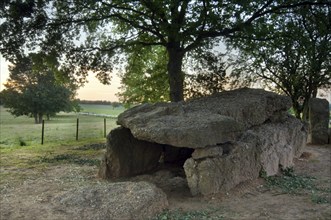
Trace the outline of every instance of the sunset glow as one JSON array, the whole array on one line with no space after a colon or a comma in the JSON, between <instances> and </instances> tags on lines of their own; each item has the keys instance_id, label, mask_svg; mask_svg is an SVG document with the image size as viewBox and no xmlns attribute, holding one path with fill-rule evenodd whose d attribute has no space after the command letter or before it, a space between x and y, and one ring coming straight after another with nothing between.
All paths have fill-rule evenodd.
<instances>
[{"instance_id":1,"label":"sunset glow","mask_svg":"<svg viewBox=\"0 0 331 220\"><path fill-rule=\"evenodd\" d=\"M77 91L77 98L81 99L82 100L97 100L114 101L118 101L118 99L115 94L119 92L120 82L119 78L115 73L112 77L111 85L104 85L97 80L93 75L89 75L88 78L89 83L88 83ZM1 92L4 88L4 84L7 80L9 77L8 65L10 65L9 61L8 63L0 54L0 90Z\"/></svg>"}]
</instances>

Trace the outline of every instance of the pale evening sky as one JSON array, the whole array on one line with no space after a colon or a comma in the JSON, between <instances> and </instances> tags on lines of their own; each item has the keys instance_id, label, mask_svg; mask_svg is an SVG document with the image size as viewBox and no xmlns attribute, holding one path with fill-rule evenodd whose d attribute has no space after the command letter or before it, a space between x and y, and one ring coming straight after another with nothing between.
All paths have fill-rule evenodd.
<instances>
[{"instance_id":1,"label":"pale evening sky","mask_svg":"<svg viewBox=\"0 0 331 220\"><path fill-rule=\"evenodd\" d=\"M113 76L111 83L111 85L104 85L97 80L93 75L94 74L89 74L88 79L89 83L85 84L85 86L79 89L78 92L77 98L81 99L82 100L99 100L114 101L118 101L118 97L116 97L115 93L119 92L120 82L120 78L115 74L111 75ZM4 59L0 53L0 90L1 92L4 88L3 83L7 82L6 81L9 77L8 65L10 65L11 64Z\"/></svg>"},{"instance_id":2,"label":"pale evening sky","mask_svg":"<svg viewBox=\"0 0 331 220\"><path fill-rule=\"evenodd\" d=\"M104 85L97 80L91 73L88 77L89 83L85 84L85 86L79 89L77 97L82 100L97 100L114 101L118 101L118 97L116 97L116 93L120 91L119 89L120 85L120 78L114 73L112 77L111 85ZM11 64L5 60L0 53L0 90L1 92L4 88L3 84L9 77L8 65ZM331 90L324 91L320 90L317 97L326 98L331 104Z\"/></svg>"}]
</instances>

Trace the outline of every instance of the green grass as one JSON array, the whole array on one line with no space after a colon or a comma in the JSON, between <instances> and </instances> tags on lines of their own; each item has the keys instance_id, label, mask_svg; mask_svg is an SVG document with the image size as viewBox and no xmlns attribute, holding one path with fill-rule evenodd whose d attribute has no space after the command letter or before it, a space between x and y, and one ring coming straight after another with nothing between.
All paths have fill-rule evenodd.
<instances>
[{"instance_id":1,"label":"green grass","mask_svg":"<svg viewBox=\"0 0 331 220\"><path fill-rule=\"evenodd\" d=\"M76 143L76 123L78 117L79 119L79 130L78 137L79 141L89 141L90 143L104 141L104 120L102 117L98 117L87 115L80 115L73 113L59 113L57 116L53 117L49 121L45 120L44 144L53 144L66 145L71 142L71 144ZM41 134L42 128L41 124L34 124L34 119L26 116L15 117L10 114L4 107L0 106L0 148L8 147L27 146L36 146L41 144ZM106 118L106 134L108 134L110 130L117 126L115 118ZM107 106L100 107L99 105L90 105L90 109L99 109L102 114L106 113ZM117 115L124 110L122 107L110 112Z\"/></svg>"},{"instance_id":2,"label":"green grass","mask_svg":"<svg viewBox=\"0 0 331 220\"><path fill-rule=\"evenodd\" d=\"M68 142L65 144L60 145L57 143L51 143L43 145L37 145L22 147L18 146L14 147L10 147L0 148L0 165L1 169L0 176L0 192L8 185L15 186L13 185L20 184L30 178L35 178L42 177L47 170L52 166L61 166L65 164L83 166L99 166L101 157L104 153L104 144L97 148L89 143L92 141L94 142L97 140L86 140L88 141ZM103 139L100 143L105 143Z\"/></svg>"},{"instance_id":3,"label":"green grass","mask_svg":"<svg viewBox=\"0 0 331 220\"><path fill-rule=\"evenodd\" d=\"M101 117L97 117L89 115L80 115L73 113L61 113L54 117L49 121L45 121L45 131L44 144L41 146L41 134L42 126L39 124L34 124L34 119L25 116L15 117L10 114L3 106L0 106L0 166L2 170L0 173L0 190L8 184L19 184L23 181L28 178L31 172L41 174L51 166L55 166L63 164L69 164L91 166L98 166L100 162L100 158L104 153L104 143L106 142L104 136L104 119ZM118 114L124 110L123 108L114 109L113 113L104 112L107 106L102 106L90 105L89 109L95 109L99 108L101 114ZM115 118L107 118L107 133L114 128L117 127ZM79 138L76 142L76 126L77 116L79 119Z\"/></svg>"},{"instance_id":4,"label":"green grass","mask_svg":"<svg viewBox=\"0 0 331 220\"><path fill-rule=\"evenodd\" d=\"M116 115L116 116L125 110L125 108L121 106L114 108L113 106L109 105L98 105L84 104L80 104L80 105L82 108L81 112L83 112L99 114Z\"/></svg>"},{"instance_id":5,"label":"green grass","mask_svg":"<svg viewBox=\"0 0 331 220\"><path fill-rule=\"evenodd\" d=\"M308 176L294 174L293 168L289 168L282 171L282 176L271 176L267 177L263 172L260 176L266 180L266 187L274 190L279 191L282 193L296 195L308 195L311 197L311 201L315 203L320 204L331 203L330 196L331 188L324 188L318 187L316 182L316 178Z\"/></svg>"},{"instance_id":6,"label":"green grass","mask_svg":"<svg viewBox=\"0 0 331 220\"><path fill-rule=\"evenodd\" d=\"M175 209L177 210L167 210L163 212L154 218L153 220L208 220L221 220L225 218L221 215L216 215L216 217L213 213L213 210L190 211L184 211L180 209Z\"/></svg>"},{"instance_id":7,"label":"green grass","mask_svg":"<svg viewBox=\"0 0 331 220\"><path fill-rule=\"evenodd\" d=\"M33 162L40 163L51 163L55 164L62 163L69 163L81 165L86 165L90 166L99 165L100 161L101 160L97 159L85 158L75 154L57 154L59 155L51 156L41 156L35 161Z\"/></svg>"}]
</instances>

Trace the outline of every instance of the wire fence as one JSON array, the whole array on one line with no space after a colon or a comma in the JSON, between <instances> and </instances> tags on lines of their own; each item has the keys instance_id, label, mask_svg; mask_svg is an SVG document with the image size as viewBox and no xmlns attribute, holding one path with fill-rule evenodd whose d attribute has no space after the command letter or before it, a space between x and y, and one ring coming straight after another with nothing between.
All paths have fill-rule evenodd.
<instances>
[{"instance_id":1,"label":"wire fence","mask_svg":"<svg viewBox=\"0 0 331 220\"><path fill-rule=\"evenodd\" d=\"M63 124L63 123L58 125L54 123L47 123L47 121L43 120L41 125L40 132L41 139L40 143L43 144L47 142L51 142L63 140L63 141L68 140L74 140L79 141L77 140L91 139L95 138L96 139L101 137L105 138L111 129L115 127L115 120L113 117L109 118L97 118L101 120L94 120L92 121L83 117L84 118L77 118L73 121ZM108 126L106 125L108 121Z\"/></svg>"}]
</instances>

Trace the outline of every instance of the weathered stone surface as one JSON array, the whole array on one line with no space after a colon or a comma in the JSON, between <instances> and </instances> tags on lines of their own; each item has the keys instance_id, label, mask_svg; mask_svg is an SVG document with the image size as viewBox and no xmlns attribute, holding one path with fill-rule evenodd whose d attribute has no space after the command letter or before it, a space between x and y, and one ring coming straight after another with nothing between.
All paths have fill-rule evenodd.
<instances>
[{"instance_id":1,"label":"weathered stone surface","mask_svg":"<svg viewBox=\"0 0 331 220\"><path fill-rule=\"evenodd\" d=\"M239 89L185 102L171 103L145 104L131 109L119 115L118 122L122 127L116 129L109 135L106 155L100 169L100 176L108 177L130 176L153 170L157 165L159 161L181 165L185 160L184 167L187 182L193 195L201 194L206 195L229 190L241 182L257 178L262 170L268 175L273 175L277 173L280 167L285 168L293 165L293 158L300 155L306 142L307 134L305 126L297 119L292 116L288 115L287 111L291 106L290 98L272 93L257 89Z\"/></svg>"},{"instance_id":2,"label":"weathered stone surface","mask_svg":"<svg viewBox=\"0 0 331 220\"><path fill-rule=\"evenodd\" d=\"M288 110L291 106L291 102L289 98L284 96L258 89L244 89L224 92L211 96L186 102L172 103L144 104L130 109L118 116L118 124L130 129L135 138L142 140L179 147L199 148L235 140L243 131L253 126L259 125L268 120L274 119L274 115Z\"/></svg>"},{"instance_id":3,"label":"weathered stone surface","mask_svg":"<svg viewBox=\"0 0 331 220\"><path fill-rule=\"evenodd\" d=\"M223 152L223 148L219 145L215 145L217 146L209 146L205 148L201 148L195 149L193 153L192 154L192 158L195 159L201 159L211 157L218 157L222 156Z\"/></svg>"},{"instance_id":4,"label":"weathered stone surface","mask_svg":"<svg viewBox=\"0 0 331 220\"><path fill-rule=\"evenodd\" d=\"M150 219L161 212L168 207L168 202L165 193L154 185L146 182L117 182L119 183L102 184L75 189L61 194L53 199L53 203L58 206L57 210L69 213L77 219L93 219L97 220L112 219ZM65 210L61 209L66 206Z\"/></svg>"},{"instance_id":5,"label":"weathered stone surface","mask_svg":"<svg viewBox=\"0 0 331 220\"><path fill-rule=\"evenodd\" d=\"M190 157L194 149L186 148L181 148L144 141L139 140L133 137L129 129L123 127L119 127L111 131L107 138L106 152L101 162L101 165L99 171L99 176L102 178L115 178L132 176L152 171L161 164L158 162L167 163L174 163L179 165L183 165L186 159Z\"/></svg>"},{"instance_id":6,"label":"weathered stone surface","mask_svg":"<svg viewBox=\"0 0 331 220\"><path fill-rule=\"evenodd\" d=\"M192 195L197 195L201 194L206 195L229 190L241 182L248 180L257 178L261 169L261 166L256 159L256 151L252 145L246 145L233 144L232 147L233 152L228 155L224 155L221 157L209 157L202 160L190 158L185 162L184 167L188 184Z\"/></svg>"},{"instance_id":7,"label":"weathered stone surface","mask_svg":"<svg viewBox=\"0 0 331 220\"><path fill-rule=\"evenodd\" d=\"M157 167L162 151L162 146L157 144L139 140L133 137L129 129L120 127L111 131L107 138L107 150L105 155L101 163L99 174L100 177L105 178L131 176L139 174L150 171Z\"/></svg>"},{"instance_id":8,"label":"weathered stone surface","mask_svg":"<svg viewBox=\"0 0 331 220\"><path fill-rule=\"evenodd\" d=\"M287 120L281 123L267 123L260 126L247 131L242 137L240 141L245 142L255 144L257 152L262 168L268 176L274 175L278 173L280 167L284 168L293 166L293 159L301 155L306 144L307 138L307 130L304 124L300 121L293 117L288 116ZM254 143L250 140L254 140Z\"/></svg>"},{"instance_id":9,"label":"weathered stone surface","mask_svg":"<svg viewBox=\"0 0 331 220\"><path fill-rule=\"evenodd\" d=\"M223 156L209 154L208 153L209 149L199 149L199 155L209 155L206 157L194 157L190 158L185 162L184 167L187 179L192 195L196 195L201 194L206 195L229 190L240 183L245 181L257 178L261 170L265 171L267 175L274 175L278 173L280 167L284 168L293 166L293 160L294 156L300 156L306 141L306 133L305 129L300 121L292 117L288 117L283 123L267 123L260 126L248 130L239 138L237 142L223 144L217 147L223 149Z\"/></svg>"},{"instance_id":10,"label":"weathered stone surface","mask_svg":"<svg viewBox=\"0 0 331 220\"><path fill-rule=\"evenodd\" d=\"M326 99L312 98L311 97L309 104L309 125L310 123L309 136L308 141L313 144L328 144L328 136L329 114L329 103Z\"/></svg>"}]
</instances>

